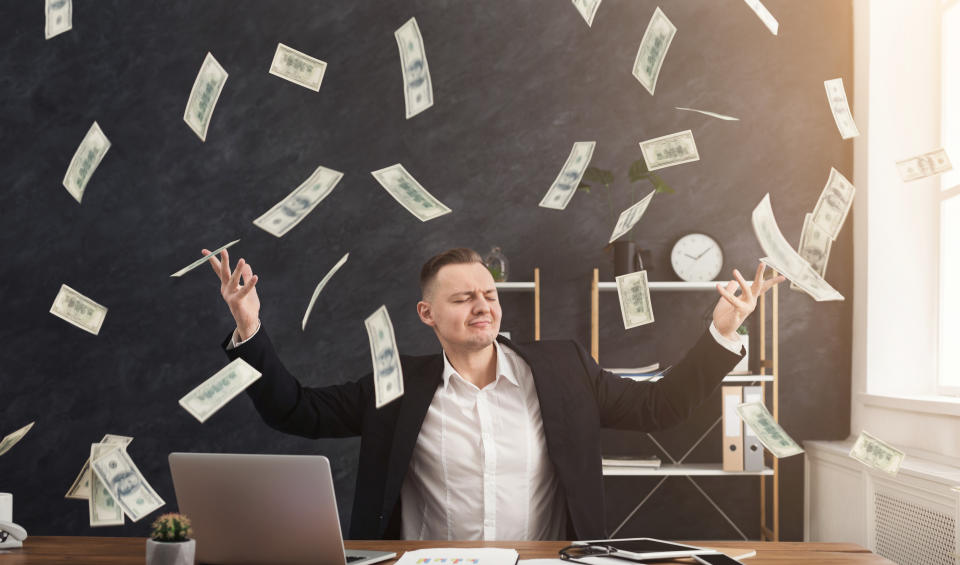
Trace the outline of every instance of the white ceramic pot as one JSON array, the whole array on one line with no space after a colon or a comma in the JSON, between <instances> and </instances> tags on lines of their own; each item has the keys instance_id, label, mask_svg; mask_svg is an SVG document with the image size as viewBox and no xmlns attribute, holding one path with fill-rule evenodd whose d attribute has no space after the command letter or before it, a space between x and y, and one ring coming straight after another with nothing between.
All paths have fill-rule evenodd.
<instances>
[{"instance_id":1,"label":"white ceramic pot","mask_svg":"<svg viewBox=\"0 0 960 565\"><path fill-rule=\"evenodd\" d=\"M181 542L161 542L151 539L147 539L146 544L146 565L194 565L195 561L195 540L191 539Z\"/></svg>"}]
</instances>

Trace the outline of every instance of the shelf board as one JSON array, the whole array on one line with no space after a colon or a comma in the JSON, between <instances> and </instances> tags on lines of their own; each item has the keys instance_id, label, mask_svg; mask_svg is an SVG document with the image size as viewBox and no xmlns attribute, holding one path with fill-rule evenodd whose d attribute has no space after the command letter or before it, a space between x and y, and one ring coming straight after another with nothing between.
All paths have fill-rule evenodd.
<instances>
[{"instance_id":1,"label":"shelf board","mask_svg":"<svg viewBox=\"0 0 960 565\"><path fill-rule=\"evenodd\" d=\"M687 282L685 281L649 281L648 286L651 291L705 291L716 290L716 284L726 281ZM616 282L598 282L598 291L616 291L617 287Z\"/></svg>"},{"instance_id":2,"label":"shelf board","mask_svg":"<svg viewBox=\"0 0 960 565\"><path fill-rule=\"evenodd\" d=\"M535 288L535 282L496 282L495 285L499 292L532 292Z\"/></svg>"},{"instance_id":3,"label":"shelf board","mask_svg":"<svg viewBox=\"0 0 960 565\"><path fill-rule=\"evenodd\" d=\"M729 375L725 376L722 382L727 383L741 383L764 382L773 382L775 376L769 375L749 374L751 375ZM660 380L663 376L659 375L650 377L640 377L638 378L620 375L614 372L614 374L623 378L629 378L641 382L646 382L650 381L655 382Z\"/></svg>"},{"instance_id":4,"label":"shelf board","mask_svg":"<svg viewBox=\"0 0 960 565\"><path fill-rule=\"evenodd\" d=\"M773 469L765 466L762 471L723 471L721 463L697 463L691 464L686 463L682 464L665 464L658 468L637 468L618 466L603 466L603 476L751 476L774 475Z\"/></svg>"}]
</instances>

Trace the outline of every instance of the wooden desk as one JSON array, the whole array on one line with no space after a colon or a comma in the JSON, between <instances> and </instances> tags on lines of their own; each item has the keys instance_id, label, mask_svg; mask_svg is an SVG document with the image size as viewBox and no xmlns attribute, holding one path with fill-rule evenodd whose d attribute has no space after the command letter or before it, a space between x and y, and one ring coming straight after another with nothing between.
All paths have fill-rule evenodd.
<instances>
[{"instance_id":1,"label":"wooden desk","mask_svg":"<svg viewBox=\"0 0 960 565\"><path fill-rule=\"evenodd\" d=\"M42 564L99 565L143 564L145 560L145 538L76 537L58 536L30 536L22 549L0 551L0 565ZM842 543L808 543L794 542L692 541L687 543L699 546L756 549L757 555L744 561L748 565L806 563L822 565L859 564L893 565L891 561L882 558L857 545ZM557 551L568 543L562 542L461 542L435 541L348 541L344 542L348 548L396 551L400 556L404 551L434 547L511 547L518 550L521 559L548 558L557 557Z\"/></svg>"}]
</instances>

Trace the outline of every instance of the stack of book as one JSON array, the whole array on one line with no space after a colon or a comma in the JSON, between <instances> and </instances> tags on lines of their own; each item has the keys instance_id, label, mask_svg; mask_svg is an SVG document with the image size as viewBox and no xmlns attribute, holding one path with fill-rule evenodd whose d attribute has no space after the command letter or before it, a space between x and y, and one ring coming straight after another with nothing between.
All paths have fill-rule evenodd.
<instances>
[{"instance_id":1,"label":"stack of book","mask_svg":"<svg viewBox=\"0 0 960 565\"><path fill-rule=\"evenodd\" d=\"M663 373L660 369L659 363L654 363L646 366L633 368L611 368L606 370L614 374L623 378L627 378L638 381L659 380Z\"/></svg>"},{"instance_id":2,"label":"stack of book","mask_svg":"<svg viewBox=\"0 0 960 565\"><path fill-rule=\"evenodd\" d=\"M661 461L659 457L653 455L647 456L635 456L631 455L623 456L615 456L609 455L602 457L602 466L608 466L642 468L648 468L659 469L661 465Z\"/></svg>"}]
</instances>

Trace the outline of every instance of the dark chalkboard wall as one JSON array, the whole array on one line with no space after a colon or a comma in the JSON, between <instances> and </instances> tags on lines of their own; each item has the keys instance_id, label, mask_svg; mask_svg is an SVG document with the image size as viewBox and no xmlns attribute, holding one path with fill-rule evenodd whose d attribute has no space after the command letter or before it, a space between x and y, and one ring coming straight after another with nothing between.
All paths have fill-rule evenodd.
<instances>
[{"instance_id":1,"label":"dark chalkboard wall","mask_svg":"<svg viewBox=\"0 0 960 565\"><path fill-rule=\"evenodd\" d=\"M625 179L639 141L689 128L695 135L702 160L660 171L677 194L656 196L635 237L652 252L651 280L672 280L668 249L679 236L695 230L712 234L726 250L725 274L735 267L751 272L761 252L749 225L749 212L770 191L782 230L794 244L832 166L852 178L852 145L841 140L827 105L822 81L842 75L852 94L852 9L846 0L766 1L782 28L775 38L741 0L663 1L659 4L678 29L652 98L629 73L655 1L604 0L591 30L568 1L114 1L75 0L73 30L50 40L43 39L43 1L4 2L0 23L1 209L3 254L0 398L2 434L36 419L34 431L0 460L0 490L15 493L15 519L33 534L146 535L149 521L98 530L89 529L86 503L62 498L94 443L106 432L135 436L129 452L172 511L176 501L166 459L171 451L326 454L332 461L343 524L349 523L359 440L308 440L282 435L264 425L243 395L202 426L178 406L177 399L227 362L218 344L233 328L214 276L206 266L178 280L168 276L207 249L241 237L231 256L247 258L261 278L262 318L289 369L309 386L345 382L370 370L363 319L383 303L390 310L402 351L413 354L440 351L433 334L415 315L418 270L424 259L450 246L502 247L513 265L512 280L530 280L535 266L543 273L543 337L588 340L588 283L594 266L612 280L611 256L603 250L612 228L603 192L578 193L564 212L537 207L576 140L597 140L593 164L617 172L615 208L623 208L634 189ZM821 305L783 287L781 303L781 420L796 439L845 437L848 432L852 272L851 229L848 224L833 248L828 278L849 300ZM601 359L611 365L674 361L706 326L703 316L717 297L707 294L655 294L656 324L623 331L614 294L602 295ZM669 479L620 534L729 539L737 534L685 479ZM320 164L346 173L334 192L304 221L279 240L250 223L306 178ZM406 121L394 30L415 15L425 40L436 104L416 118ZM455 212L423 224L399 206L368 173L398 162ZM203 144L181 120L189 91L207 50L230 73ZM71 156L95 119L113 144L78 205L60 184ZM759 536L757 478L709 478L699 481L749 536ZM110 308L99 336L92 336L47 313L63 282ZM318 94L267 74L278 41L329 63ZM782 462L782 526L785 539L802 537L802 458ZM608 528L615 528L656 481L636 478L607 478ZM717 396L688 422L656 437L678 456L718 417ZM504 327L520 339L532 339L532 296L503 295ZM299 323L314 285L343 253L351 258L323 293L304 332ZM610 454L652 450L643 434L618 432L603 438ZM719 461L719 433L716 429L688 460ZM741 117L733 123L675 110L674 106L696 107Z\"/></svg>"}]
</instances>

